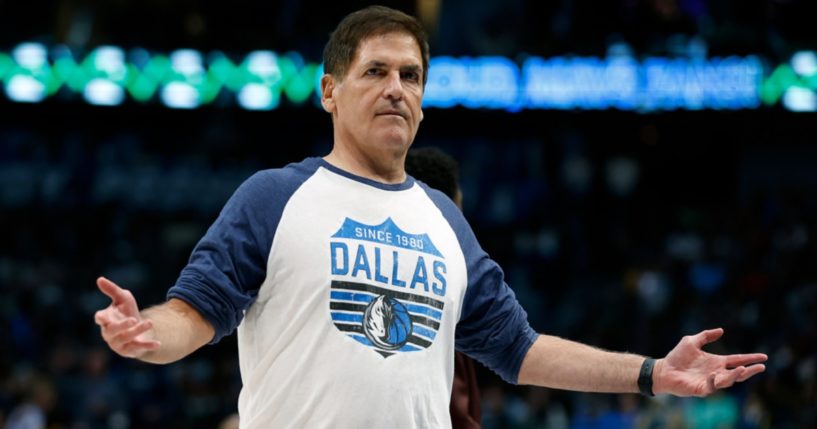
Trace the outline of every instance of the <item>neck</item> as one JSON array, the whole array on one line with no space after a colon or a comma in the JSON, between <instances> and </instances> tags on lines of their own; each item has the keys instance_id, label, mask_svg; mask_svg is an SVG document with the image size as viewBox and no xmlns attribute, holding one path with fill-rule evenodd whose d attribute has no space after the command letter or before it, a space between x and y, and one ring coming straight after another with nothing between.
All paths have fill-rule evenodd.
<instances>
[{"instance_id":1,"label":"neck","mask_svg":"<svg viewBox=\"0 0 817 429\"><path fill-rule=\"evenodd\" d=\"M349 150L336 143L332 150L324 159L332 165L355 175L386 184L396 184L403 183L406 178L404 165L405 159L405 153L399 154L377 154L373 155Z\"/></svg>"}]
</instances>

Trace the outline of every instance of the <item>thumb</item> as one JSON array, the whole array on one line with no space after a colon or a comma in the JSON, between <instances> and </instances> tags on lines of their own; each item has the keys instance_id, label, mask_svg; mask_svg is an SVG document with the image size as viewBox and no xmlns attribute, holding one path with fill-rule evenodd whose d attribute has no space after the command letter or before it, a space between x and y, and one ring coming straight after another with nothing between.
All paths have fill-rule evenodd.
<instances>
[{"instance_id":1,"label":"thumb","mask_svg":"<svg viewBox=\"0 0 817 429\"><path fill-rule=\"evenodd\" d=\"M707 344L711 343L717 340L724 334L724 330L721 328L712 329L703 331L697 334L692 337L693 343L697 348L701 348Z\"/></svg>"}]
</instances>

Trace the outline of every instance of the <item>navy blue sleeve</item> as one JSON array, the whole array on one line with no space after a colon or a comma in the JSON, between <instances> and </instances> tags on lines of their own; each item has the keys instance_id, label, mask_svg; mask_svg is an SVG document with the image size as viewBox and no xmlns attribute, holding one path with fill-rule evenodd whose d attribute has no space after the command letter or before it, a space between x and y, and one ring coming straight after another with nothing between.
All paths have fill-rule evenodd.
<instances>
[{"instance_id":1,"label":"navy blue sleeve","mask_svg":"<svg viewBox=\"0 0 817 429\"><path fill-rule=\"evenodd\" d=\"M456 333L456 349L479 361L498 374L507 382L516 384L523 359L538 335L529 325L526 313L517 300L514 293L505 282L502 270L481 248L473 232L459 209L442 193L422 185L428 194L449 222L457 237L465 257L468 279L467 288Z\"/></svg>"},{"instance_id":2,"label":"navy blue sleeve","mask_svg":"<svg viewBox=\"0 0 817 429\"><path fill-rule=\"evenodd\" d=\"M186 267L182 271L176 283L167 293L167 298L178 298L188 303L213 325L215 333L212 343L233 332L243 318L244 312L252 303L266 276L267 262L273 239L284 207L291 196L305 179L302 164L281 169L260 171L249 178L239 187L226 204L218 217L195 247Z\"/></svg>"}]
</instances>

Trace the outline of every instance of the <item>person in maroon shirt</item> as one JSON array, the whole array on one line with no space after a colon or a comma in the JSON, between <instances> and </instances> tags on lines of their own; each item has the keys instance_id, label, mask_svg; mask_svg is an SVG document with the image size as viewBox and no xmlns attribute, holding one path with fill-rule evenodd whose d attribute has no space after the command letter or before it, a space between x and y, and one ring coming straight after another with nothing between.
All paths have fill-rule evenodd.
<instances>
[{"instance_id":1,"label":"person in maroon shirt","mask_svg":"<svg viewBox=\"0 0 817 429\"><path fill-rule=\"evenodd\" d=\"M462 210L462 194L459 184L459 167L456 160L437 148L428 147L412 149L408 152L405 166L407 174L446 194ZM480 395L476 377L476 370L474 361L463 353L455 352L455 369L450 406L450 412L453 429L466 429L481 428L481 416Z\"/></svg>"}]
</instances>

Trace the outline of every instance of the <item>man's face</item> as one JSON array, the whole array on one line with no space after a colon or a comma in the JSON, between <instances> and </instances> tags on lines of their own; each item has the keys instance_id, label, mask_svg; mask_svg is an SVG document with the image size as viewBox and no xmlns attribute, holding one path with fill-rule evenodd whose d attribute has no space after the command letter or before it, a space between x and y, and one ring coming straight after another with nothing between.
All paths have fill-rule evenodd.
<instances>
[{"instance_id":1,"label":"man's face","mask_svg":"<svg viewBox=\"0 0 817 429\"><path fill-rule=\"evenodd\" d=\"M341 81L327 74L322 79L322 103L325 109L333 115L335 134L348 149L368 159L376 159L396 155L404 155L413 141L423 115L421 108L423 89L422 59L418 44L412 36L406 33L388 33L370 37L361 41L355 57Z\"/></svg>"}]
</instances>

